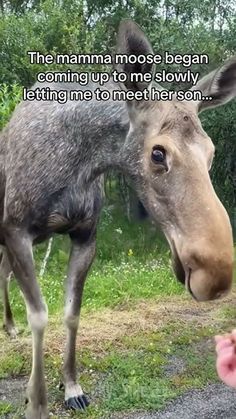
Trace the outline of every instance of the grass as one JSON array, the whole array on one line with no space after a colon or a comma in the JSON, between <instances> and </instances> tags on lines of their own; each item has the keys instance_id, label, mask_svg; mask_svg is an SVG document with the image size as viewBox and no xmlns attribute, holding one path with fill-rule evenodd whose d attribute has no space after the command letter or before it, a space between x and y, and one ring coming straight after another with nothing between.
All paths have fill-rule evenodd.
<instances>
[{"instance_id":1,"label":"grass","mask_svg":"<svg viewBox=\"0 0 236 419\"><path fill-rule=\"evenodd\" d=\"M166 307L172 300L173 312L161 319L162 326L152 327L163 308L159 309L157 304L153 301L142 303L138 309L129 308L127 312L132 316L133 312L141 314L145 303L149 319L141 331L137 326L132 328L129 332L112 339L106 338L97 330L96 339L92 342L89 338L87 344L78 344L77 353L80 381L85 390L91 396L92 404L84 416L91 419L108 418L112 414L140 409L155 410L162 408L169 400L174 398L191 388L201 388L210 383L217 381L213 340L214 334L227 328L231 328L236 319L232 317L232 311L227 318L227 307L235 305L235 298L224 302L223 305L216 303L205 304L199 310L199 316L195 317L196 303L189 302L186 298L173 297L166 301ZM50 409L58 419L62 417L61 403L63 396L58 387L62 362L63 339L60 322L54 318L54 324L50 326L46 343L46 353L45 358L47 379L49 390ZM4 344L5 350L0 353L0 377L28 375L30 370L30 342L27 330L14 345L5 339ZM13 418L19 418L22 411L22 407L16 409L13 403L4 404L2 409L7 408L11 413ZM88 312L83 320L81 327L83 331L90 317ZM53 348L51 342L57 334L59 338ZM183 367L179 371L176 359L181 361ZM166 374L166 368L172 364L171 373ZM79 412L64 417L80 417ZM189 317L189 310L194 313L191 321ZM55 335L55 325L57 325L57 331Z\"/></svg>"},{"instance_id":2,"label":"grass","mask_svg":"<svg viewBox=\"0 0 236 419\"><path fill-rule=\"evenodd\" d=\"M82 386L92 399L92 403L84 417L92 419L107 418L119 412L127 412L140 409L155 410L160 409L171 399L191 388L201 388L210 383L216 381L214 345L212 339L215 334L232 328L236 325L235 292L229 300L199 305L186 296L184 289L174 278L170 266L170 253L160 234L146 222L140 225L127 222L126 218L113 211L104 210L98 233L98 249L96 261L91 271L85 287L81 325L77 348L80 382ZM61 370L65 337L61 320L63 308L63 285L69 245L65 237L54 240L51 254L44 277L40 281L49 307L50 321L46 338L45 359L50 409L54 418L71 417L80 417L80 413L66 413L62 406L63 394L58 387L61 377ZM0 377L11 381L12 377L19 379L30 374L31 344L30 333L26 325L24 304L14 281L11 285L11 298L15 316L22 332L18 339L12 343L1 331L2 344L0 350ZM23 402L16 403L7 392L7 401L0 402L0 417L19 418L23 410ZM48 244L44 244L35 248L36 268L38 272ZM181 368L177 368L180 361Z\"/></svg>"},{"instance_id":3,"label":"grass","mask_svg":"<svg viewBox=\"0 0 236 419\"><path fill-rule=\"evenodd\" d=\"M1 416L4 415L5 415L12 412L12 408L11 404L8 403L3 401L0 401L0 412Z\"/></svg>"}]
</instances>

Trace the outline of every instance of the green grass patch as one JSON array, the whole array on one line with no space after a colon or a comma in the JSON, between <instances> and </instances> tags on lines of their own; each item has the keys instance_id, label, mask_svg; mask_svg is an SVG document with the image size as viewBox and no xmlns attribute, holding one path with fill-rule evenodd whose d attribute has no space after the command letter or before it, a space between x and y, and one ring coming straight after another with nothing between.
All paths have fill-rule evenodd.
<instances>
[{"instance_id":1,"label":"green grass patch","mask_svg":"<svg viewBox=\"0 0 236 419\"><path fill-rule=\"evenodd\" d=\"M3 414L4 415L12 413L14 409L10 403L2 401L0 401L0 412L1 418Z\"/></svg>"},{"instance_id":2,"label":"green grass patch","mask_svg":"<svg viewBox=\"0 0 236 419\"><path fill-rule=\"evenodd\" d=\"M170 400L192 388L201 388L210 383L217 381L217 377L215 369L215 360L213 336L221 330L228 327L231 321L231 312L226 310L224 319L221 312L225 310L226 305L219 309L213 322L214 326L202 325L195 321L187 322L181 319L175 320L172 315L171 320L163 324L158 331L140 331L130 336L124 335L113 342L105 341L101 352L94 347L79 349L77 353L80 382L85 391L90 397L92 403L84 417L92 419L108 418L115 412L125 412L142 409L151 410L159 410ZM49 348L46 353L45 358L46 373L49 392L50 411L54 413L54 418L69 417L80 417L80 413L67 414L63 408L63 393L59 389L58 385L61 379L62 358L61 353L52 353ZM6 351L1 354L0 365L0 376L24 374L29 374L30 365L29 344L26 351L23 341L21 345L14 345L3 337L4 345L6 340ZM176 365L176 358L181 360L183 367L180 371ZM17 418L22 412L24 406L21 406L13 417ZM54 319L54 327L60 328L59 321ZM172 364L171 373L165 373Z\"/></svg>"},{"instance_id":3,"label":"green grass patch","mask_svg":"<svg viewBox=\"0 0 236 419\"><path fill-rule=\"evenodd\" d=\"M0 379L3 378L10 376L16 376L23 375L29 372L30 368L28 364L30 359L29 352L26 356L23 351L16 350L13 346L12 348L8 348L8 350L0 355Z\"/></svg>"},{"instance_id":4,"label":"green grass patch","mask_svg":"<svg viewBox=\"0 0 236 419\"><path fill-rule=\"evenodd\" d=\"M168 400L172 399L190 388L201 388L208 383L216 381L215 362L213 350L214 343L212 339L212 350L197 345L205 338L211 336L214 332L212 328L187 326L178 324L163 329L156 333L140 333L135 336L122 338L117 349L108 344L105 351L101 356L96 356L88 351L81 353L81 363L86 370L84 378L89 370L96 378L91 390L95 395L96 404L103 413L143 409L150 410L157 410L164 406ZM165 376L165 368L171 360L171 356L178 356L185 364L184 371L180 373L176 372L171 376Z\"/></svg>"}]
</instances>

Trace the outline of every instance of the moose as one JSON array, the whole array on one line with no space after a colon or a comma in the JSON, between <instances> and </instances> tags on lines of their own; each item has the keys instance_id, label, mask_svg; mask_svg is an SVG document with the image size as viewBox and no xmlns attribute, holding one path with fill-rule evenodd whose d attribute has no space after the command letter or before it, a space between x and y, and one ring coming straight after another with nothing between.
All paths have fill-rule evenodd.
<instances>
[{"instance_id":1,"label":"moose","mask_svg":"<svg viewBox=\"0 0 236 419\"><path fill-rule=\"evenodd\" d=\"M103 200L103 174L113 167L129 178L148 214L160 226L168 241L173 259L173 268L177 278L197 301L205 301L221 297L231 288L233 272L233 239L228 215L213 189L209 174L214 155L213 143L201 126L198 113L208 108L224 104L236 96L236 57L230 59L201 79L193 88L202 92L203 96L211 96L211 100L179 101L174 97L171 101L95 101L68 101L62 105L55 101L25 101L18 105L10 121L1 134L0 145L0 188L1 216L0 243L4 249L2 257L1 283L4 293L6 330L14 334L14 325L8 298L8 278L12 271L24 296L28 321L32 334L33 357L32 370L27 389L26 419L48 419L47 395L44 373L43 348L44 334L48 319L47 310L35 273L32 246L56 233L70 235L71 247L66 285L65 309L66 345L63 370L63 379L66 407L73 409L85 409L89 402L77 380L75 356L76 338L85 279L95 256L96 229ZM153 53L151 45L142 30L130 19L120 22L117 43L117 53L144 55ZM128 75L126 83L120 85L120 89L138 91L149 88L151 84L130 81L130 73L153 72L153 66L148 64L122 64L118 69ZM53 84L53 89L76 89L74 84ZM117 89L117 85L109 81L108 89ZM92 91L97 86L91 85Z\"/></svg>"}]
</instances>

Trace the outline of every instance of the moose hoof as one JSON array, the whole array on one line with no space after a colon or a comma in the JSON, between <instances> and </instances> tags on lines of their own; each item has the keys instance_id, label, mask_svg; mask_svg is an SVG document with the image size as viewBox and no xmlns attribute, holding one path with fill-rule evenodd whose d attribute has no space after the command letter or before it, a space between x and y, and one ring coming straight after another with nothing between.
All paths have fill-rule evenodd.
<instances>
[{"instance_id":1,"label":"moose hoof","mask_svg":"<svg viewBox=\"0 0 236 419\"><path fill-rule=\"evenodd\" d=\"M76 397L72 397L66 400L65 401L65 405L67 409L78 410L82 410L84 411L89 406L89 402L86 396L84 394Z\"/></svg>"},{"instance_id":2,"label":"moose hoof","mask_svg":"<svg viewBox=\"0 0 236 419\"><path fill-rule=\"evenodd\" d=\"M11 339L15 339L16 338L18 334L18 330L14 325L10 324L5 324L4 323L3 328L8 335L9 335Z\"/></svg>"}]
</instances>

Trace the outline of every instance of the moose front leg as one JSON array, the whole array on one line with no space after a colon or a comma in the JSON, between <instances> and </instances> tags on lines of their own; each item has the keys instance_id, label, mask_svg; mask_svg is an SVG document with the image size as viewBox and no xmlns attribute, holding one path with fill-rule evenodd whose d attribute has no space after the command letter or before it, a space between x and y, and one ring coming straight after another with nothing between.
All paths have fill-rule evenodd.
<instances>
[{"instance_id":1,"label":"moose front leg","mask_svg":"<svg viewBox=\"0 0 236 419\"><path fill-rule=\"evenodd\" d=\"M35 275L32 247L32 241L29 235L24 231L20 229L6 226L5 231L6 244L11 265L16 278L23 293L26 304L28 321L32 332L33 355L32 370L27 389L27 398L28 404L26 412L26 419L48 419L46 388L44 373L43 352L43 340L44 332L47 322L47 309L42 297Z\"/></svg>"},{"instance_id":2,"label":"moose front leg","mask_svg":"<svg viewBox=\"0 0 236 419\"><path fill-rule=\"evenodd\" d=\"M67 280L67 282L65 316L65 322L67 334L65 355L63 371L64 372L65 400L66 407L72 409L81 409L83 410L90 404L85 396L81 387L76 380L76 357L75 353L76 349L76 340L83 290L86 277L95 255L95 233L85 234L78 234L72 236L72 245Z\"/></svg>"},{"instance_id":3,"label":"moose front leg","mask_svg":"<svg viewBox=\"0 0 236 419\"><path fill-rule=\"evenodd\" d=\"M4 314L3 312L4 319L3 322L3 326L6 331L9 335L10 337L15 338L18 332L15 326L9 300L9 283L11 278L12 272L12 268L11 266L8 258L6 248L2 249L2 258L0 266L0 288L2 289L3 305Z\"/></svg>"}]
</instances>

